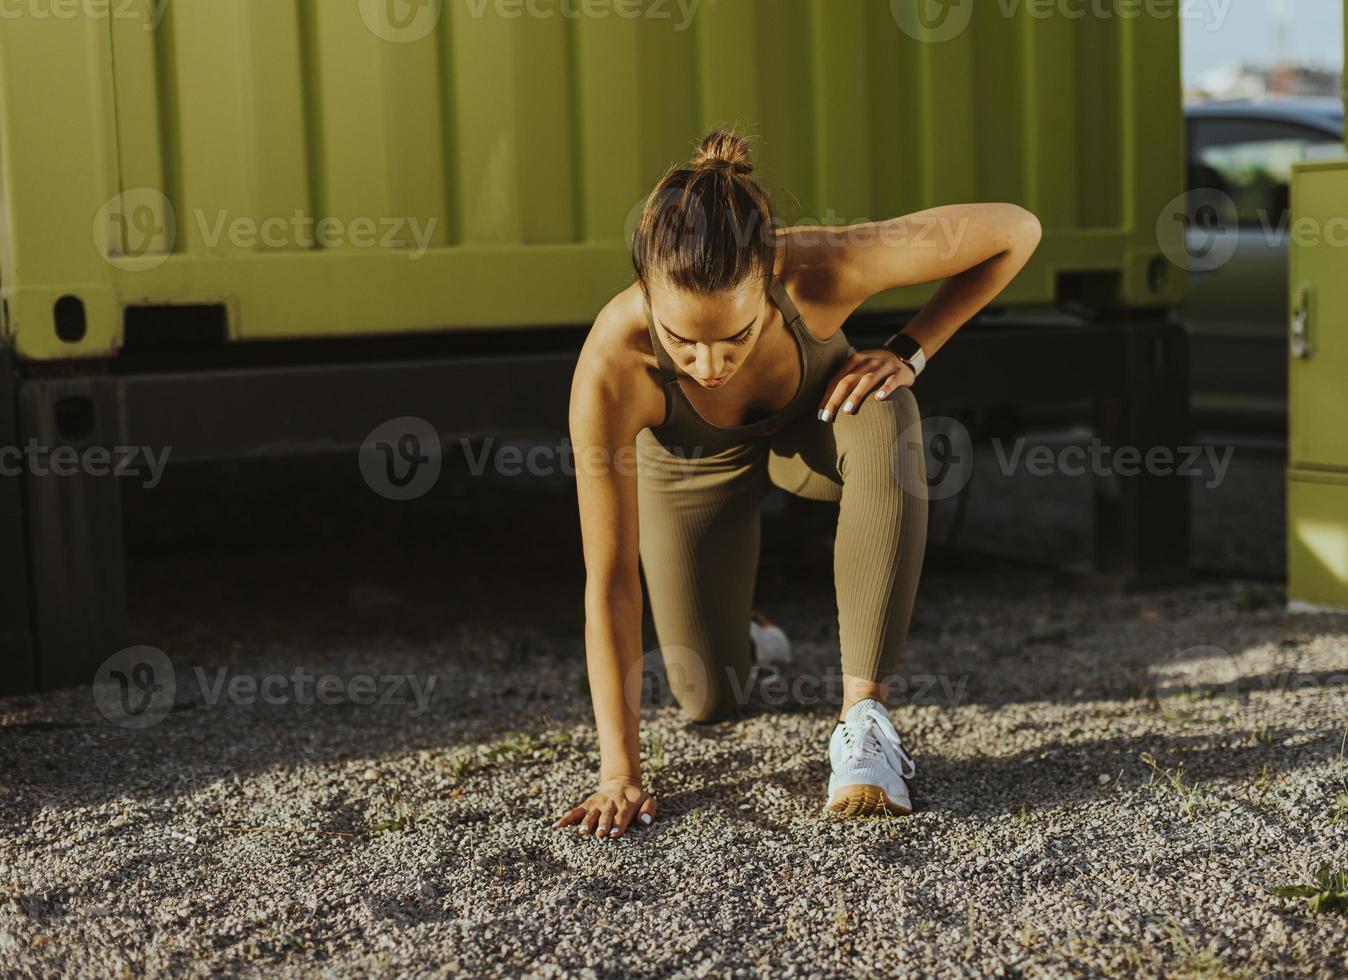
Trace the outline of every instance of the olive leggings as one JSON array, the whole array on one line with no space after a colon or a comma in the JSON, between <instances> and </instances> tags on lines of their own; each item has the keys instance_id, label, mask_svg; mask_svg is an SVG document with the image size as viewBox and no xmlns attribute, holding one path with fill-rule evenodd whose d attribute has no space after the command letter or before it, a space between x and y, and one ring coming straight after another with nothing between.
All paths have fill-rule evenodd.
<instances>
[{"instance_id":1,"label":"olive leggings","mask_svg":"<svg viewBox=\"0 0 1348 980\"><path fill-rule=\"evenodd\" d=\"M911 389L901 387L884 399L866 397L855 415L843 413L830 422L819 421L812 410L787 422L781 429L706 455L672 453L646 428L638 436L638 480L641 565L670 689L686 715L695 721L712 721L734 715L746 689L753 657L749 631L759 555L761 500L775 486L806 499L839 503L834 570L843 674L878 681L894 669L905 641L923 562L927 520L926 480L919 410Z\"/></svg>"}]
</instances>

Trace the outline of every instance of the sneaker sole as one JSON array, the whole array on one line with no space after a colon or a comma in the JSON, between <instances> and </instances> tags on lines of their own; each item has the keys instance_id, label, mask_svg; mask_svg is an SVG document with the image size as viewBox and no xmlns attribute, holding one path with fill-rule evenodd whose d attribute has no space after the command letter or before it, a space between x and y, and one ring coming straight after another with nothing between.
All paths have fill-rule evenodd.
<instances>
[{"instance_id":1,"label":"sneaker sole","mask_svg":"<svg viewBox=\"0 0 1348 980\"><path fill-rule=\"evenodd\" d=\"M827 811L844 816L869 816L882 814L899 815L907 815L911 813L911 807L904 807L892 801L881 787L873 785L854 784L840 787L833 793L826 805Z\"/></svg>"}]
</instances>

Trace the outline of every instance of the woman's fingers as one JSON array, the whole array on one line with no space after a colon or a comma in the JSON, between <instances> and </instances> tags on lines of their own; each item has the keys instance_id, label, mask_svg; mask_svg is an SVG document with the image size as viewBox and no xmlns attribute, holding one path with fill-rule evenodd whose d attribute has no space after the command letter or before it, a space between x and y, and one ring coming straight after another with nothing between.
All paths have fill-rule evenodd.
<instances>
[{"instance_id":1,"label":"woman's fingers","mask_svg":"<svg viewBox=\"0 0 1348 980\"><path fill-rule=\"evenodd\" d=\"M648 794L645 798L638 810L638 818L643 825L649 825L653 822L656 812L656 802L654 797Z\"/></svg>"},{"instance_id":2,"label":"woman's fingers","mask_svg":"<svg viewBox=\"0 0 1348 980\"><path fill-rule=\"evenodd\" d=\"M866 371L857 377L843 404L841 411L850 414L855 414L859 408L862 401L866 395L875 385L879 379L878 371Z\"/></svg>"},{"instance_id":3,"label":"woman's fingers","mask_svg":"<svg viewBox=\"0 0 1348 980\"><path fill-rule=\"evenodd\" d=\"M594 833L599 821L599 809L592 807L587 807L587 812L578 827L578 833L586 835L590 835Z\"/></svg>"},{"instance_id":4,"label":"woman's fingers","mask_svg":"<svg viewBox=\"0 0 1348 980\"><path fill-rule=\"evenodd\" d=\"M844 400L840 411L844 413L855 414L859 409L863 399L881 382L888 376L886 370L872 366L868 369L857 374Z\"/></svg>"},{"instance_id":5,"label":"woman's fingers","mask_svg":"<svg viewBox=\"0 0 1348 980\"><path fill-rule=\"evenodd\" d=\"M841 413L855 414L859 409L863 399L874 390L876 397L884 398L903 383L908 370L892 358L861 355L853 355L830 383L827 396L819 414L821 420L832 421Z\"/></svg>"},{"instance_id":6,"label":"woman's fingers","mask_svg":"<svg viewBox=\"0 0 1348 980\"><path fill-rule=\"evenodd\" d=\"M826 386L825 400L820 404L818 415L823 421L829 421L835 418L854 383L853 370L866 360L854 352L835 373Z\"/></svg>"},{"instance_id":7,"label":"woman's fingers","mask_svg":"<svg viewBox=\"0 0 1348 980\"><path fill-rule=\"evenodd\" d=\"M600 812L598 822L598 826L595 832L595 837L606 837L613 825L616 812L616 807L612 801L607 801Z\"/></svg>"},{"instance_id":8,"label":"woman's fingers","mask_svg":"<svg viewBox=\"0 0 1348 980\"><path fill-rule=\"evenodd\" d=\"M555 822L554 829L574 825L578 834L603 839L610 839L622 836L636 821L644 827L653 822L656 811L655 798L648 793L639 790L622 796L603 796L598 794L569 811Z\"/></svg>"},{"instance_id":9,"label":"woman's fingers","mask_svg":"<svg viewBox=\"0 0 1348 980\"><path fill-rule=\"evenodd\" d=\"M617 807L614 826L610 830L610 837L620 836L627 828L635 812L635 806L625 799Z\"/></svg>"},{"instance_id":10,"label":"woman's fingers","mask_svg":"<svg viewBox=\"0 0 1348 980\"><path fill-rule=\"evenodd\" d=\"M911 367L903 366L893 374L886 378L882 384L876 389L875 397L883 399L887 397L899 388L911 385L916 375L910 381Z\"/></svg>"},{"instance_id":11,"label":"woman's fingers","mask_svg":"<svg viewBox=\"0 0 1348 980\"><path fill-rule=\"evenodd\" d=\"M558 819L554 825L554 829L565 827L578 822L584 815L586 811L584 805L578 805Z\"/></svg>"}]
</instances>

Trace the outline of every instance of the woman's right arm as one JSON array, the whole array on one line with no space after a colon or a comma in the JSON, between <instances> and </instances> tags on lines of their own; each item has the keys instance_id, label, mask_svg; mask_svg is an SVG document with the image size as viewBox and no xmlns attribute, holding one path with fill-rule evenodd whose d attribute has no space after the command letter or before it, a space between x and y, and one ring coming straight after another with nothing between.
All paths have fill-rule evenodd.
<instances>
[{"instance_id":1,"label":"woman's right arm","mask_svg":"<svg viewBox=\"0 0 1348 980\"><path fill-rule=\"evenodd\" d=\"M655 818L655 799L643 789L640 761L639 718L642 678L642 591L639 574L639 535L636 475L636 434L652 422L644 417L653 407L652 391L659 394L663 408L663 393L650 384L635 352L623 350L618 316L607 308L597 320L581 352L572 383L569 412L586 575L584 596L586 661L600 750L599 786L596 792L561 818L555 826L577 825L577 831L600 837L618 837L640 813L643 824Z\"/></svg>"}]
</instances>

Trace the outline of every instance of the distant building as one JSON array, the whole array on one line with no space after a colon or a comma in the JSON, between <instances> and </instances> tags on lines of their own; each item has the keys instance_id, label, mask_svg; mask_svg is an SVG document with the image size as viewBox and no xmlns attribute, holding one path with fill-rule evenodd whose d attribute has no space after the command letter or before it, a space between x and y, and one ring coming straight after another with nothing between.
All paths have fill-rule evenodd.
<instances>
[{"instance_id":1,"label":"distant building","mask_svg":"<svg viewBox=\"0 0 1348 980\"><path fill-rule=\"evenodd\" d=\"M1240 63L1231 63L1208 71L1198 76L1192 85L1184 90L1185 101L1198 101L1234 99L1258 99L1270 96L1324 96L1343 97L1342 75L1341 71L1307 66L1291 65L1269 68Z\"/></svg>"}]
</instances>

